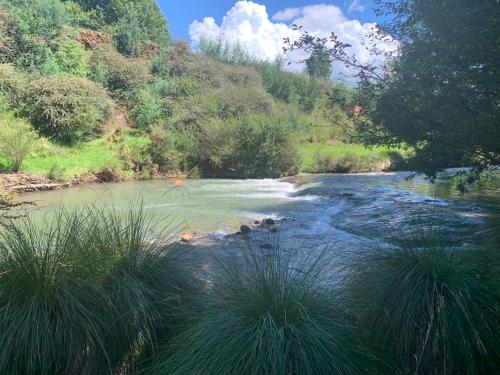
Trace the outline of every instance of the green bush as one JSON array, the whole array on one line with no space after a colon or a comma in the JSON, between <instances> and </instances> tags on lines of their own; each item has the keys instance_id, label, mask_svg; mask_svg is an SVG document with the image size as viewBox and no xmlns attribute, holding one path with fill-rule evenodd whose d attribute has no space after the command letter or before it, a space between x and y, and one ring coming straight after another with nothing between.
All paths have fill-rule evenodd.
<instances>
[{"instance_id":1,"label":"green bush","mask_svg":"<svg viewBox=\"0 0 500 375\"><path fill-rule=\"evenodd\" d=\"M0 64L10 63L14 62L19 52L19 43L18 38L19 36L16 27L12 18L10 14L4 6L3 7L0 1Z\"/></svg>"},{"instance_id":2,"label":"green bush","mask_svg":"<svg viewBox=\"0 0 500 375\"><path fill-rule=\"evenodd\" d=\"M172 131L167 131L164 126L158 125L153 128L149 134L149 138L151 142L147 150L148 155L150 155L151 159L159 168L160 172L169 172L182 170L186 170L189 168L189 164L188 160L190 155L189 148L184 147L189 143L189 133L179 134Z\"/></svg>"},{"instance_id":3,"label":"green bush","mask_svg":"<svg viewBox=\"0 0 500 375\"><path fill-rule=\"evenodd\" d=\"M140 128L147 129L160 122L165 116L165 110L160 96L155 91L153 87L147 87L147 86L138 90L134 96L134 102L130 117L133 119L135 125Z\"/></svg>"},{"instance_id":4,"label":"green bush","mask_svg":"<svg viewBox=\"0 0 500 375\"><path fill-rule=\"evenodd\" d=\"M177 324L177 310L191 293L196 293L198 287L180 252L166 246L162 240L168 240L169 232L157 232L165 227L163 223L145 214L141 208L128 211L93 208L61 213L42 221L24 218L0 227L0 321L1 333L0 372L11 374L66 374L70 373L89 374L118 373L130 367L150 345L154 345L157 339L164 339L175 332ZM151 238L160 239L153 242Z\"/></svg>"},{"instance_id":5,"label":"green bush","mask_svg":"<svg viewBox=\"0 0 500 375\"><path fill-rule=\"evenodd\" d=\"M269 118L261 116L249 116L242 119L236 119L229 121L215 121L203 128L199 141L198 159L203 173L209 176L243 177L247 178L278 177L296 173L298 169L299 159L297 151L291 142L288 126L282 119L274 117Z\"/></svg>"},{"instance_id":6,"label":"green bush","mask_svg":"<svg viewBox=\"0 0 500 375\"><path fill-rule=\"evenodd\" d=\"M69 19L68 14L62 2L58 0L35 0L33 1L23 0L5 1L0 1L0 6L6 7L10 15L11 25L11 30L7 35L14 35L16 51L12 54L13 60L8 60L16 65L31 71L38 71L44 73L52 73L53 71L50 66L52 62L51 50L48 46L51 42L61 34L63 27Z\"/></svg>"},{"instance_id":7,"label":"green bush","mask_svg":"<svg viewBox=\"0 0 500 375\"><path fill-rule=\"evenodd\" d=\"M498 349L500 345L500 285L498 277L500 270L500 253L495 249L484 249L452 247L443 243L442 234L433 229L412 228L414 233L398 232L399 239L388 248L362 250L349 265L351 273L347 283L347 299L352 305L352 311L357 314L365 340L376 343L380 350L384 350L391 355L404 373L423 374L462 374L497 373L500 369L500 359Z\"/></svg>"},{"instance_id":8,"label":"green bush","mask_svg":"<svg viewBox=\"0 0 500 375\"><path fill-rule=\"evenodd\" d=\"M33 148L38 138L31 125L24 120L14 118L11 114L7 114L0 117L0 155L8 160L11 166L12 172L18 172L20 169L24 160L33 150Z\"/></svg>"},{"instance_id":9,"label":"green bush","mask_svg":"<svg viewBox=\"0 0 500 375\"><path fill-rule=\"evenodd\" d=\"M34 37L50 39L56 37L60 32L65 24L68 20L68 15L64 6L60 0L12 0L7 2L1 1L6 4L20 33L20 39L23 43L30 44Z\"/></svg>"},{"instance_id":10,"label":"green bush","mask_svg":"<svg viewBox=\"0 0 500 375\"><path fill-rule=\"evenodd\" d=\"M133 89L143 85L151 81L152 77L149 71L149 65L146 60L138 58L126 58L115 50L112 45L102 44L98 44L94 51L91 59L92 63L92 70L95 76L104 77L105 85L114 91L125 91Z\"/></svg>"},{"instance_id":11,"label":"green bush","mask_svg":"<svg viewBox=\"0 0 500 375\"><path fill-rule=\"evenodd\" d=\"M163 359L160 355L155 367L147 372L153 374L240 374L244 375L273 374L281 375L290 374L355 374L374 373L371 361L361 353L353 339L352 326L337 303L334 284L329 274L329 259L324 255L308 257L297 249L285 249L276 244L268 245L264 249L255 247L236 249L237 254L222 256L214 265L216 271L211 275L209 292L199 300L186 323L186 329L167 346Z\"/></svg>"},{"instance_id":12,"label":"green bush","mask_svg":"<svg viewBox=\"0 0 500 375\"><path fill-rule=\"evenodd\" d=\"M225 84L213 94L218 106L218 115L220 118L227 119L234 117L241 117L252 114L265 114L270 115L273 110L273 103L272 98L259 87L239 87L235 85L229 85Z\"/></svg>"},{"instance_id":13,"label":"green bush","mask_svg":"<svg viewBox=\"0 0 500 375\"><path fill-rule=\"evenodd\" d=\"M89 67L88 56L82 45L76 41L70 40L61 40L56 42L54 57L57 63L60 72L84 77L89 74Z\"/></svg>"},{"instance_id":14,"label":"green bush","mask_svg":"<svg viewBox=\"0 0 500 375\"><path fill-rule=\"evenodd\" d=\"M28 82L26 78L23 74L17 72L11 65L5 64L0 64L0 92L5 95L7 100L11 106L17 107L21 107L23 102Z\"/></svg>"},{"instance_id":15,"label":"green bush","mask_svg":"<svg viewBox=\"0 0 500 375\"><path fill-rule=\"evenodd\" d=\"M106 121L113 115L114 104L102 87L86 79L73 76L52 76L33 81L30 85L27 97L28 107L26 111L34 126L41 134L62 142L73 142L88 139L99 133L101 124Z\"/></svg>"}]
</instances>

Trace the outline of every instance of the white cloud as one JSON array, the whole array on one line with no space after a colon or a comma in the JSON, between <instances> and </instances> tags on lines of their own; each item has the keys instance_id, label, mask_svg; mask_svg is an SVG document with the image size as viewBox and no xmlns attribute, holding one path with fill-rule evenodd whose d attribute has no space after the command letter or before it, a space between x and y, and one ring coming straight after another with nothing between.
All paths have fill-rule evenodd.
<instances>
[{"instance_id":1,"label":"white cloud","mask_svg":"<svg viewBox=\"0 0 500 375\"><path fill-rule=\"evenodd\" d=\"M348 8L348 11L351 12L364 12L366 8L362 3L361 0L353 0L353 1Z\"/></svg>"},{"instance_id":2,"label":"white cloud","mask_svg":"<svg viewBox=\"0 0 500 375\"><path fill-rule=\"evenodd\" d=\"M292 20L297 17L301 14L302 10L301 8L287 8L285 9L280 11L275 14L272 18L272 20L280 22L284 22Z\"/></svg>"},{"instance_id":3,"label":"white cloud","mask_svg":"<svg viewBox=\"0 0 500 375\"><path fill-rule=\"evenodd\" d=\"M255 57L266 60L273 60L279 56L283 56L283 38L288 37L292 40L296 39L300 36L300 32L294 30L288 25L295 24L300 25L312 35L326 37L333 31L341 41L352 45L348 51L356 56L360 63L377 63L363 44L364 37L371 31L376 23L363 23L355 19L348 19L339 7L334 5L322 4L312 5L299 8L288 8L277 13L270 19L265 6L251 1L238 1L228 12L219 26L212 17L208 17L201 21L194 21L189 28L189 34L194 47L198 44L202 38L220 38L233 42L237 42L248 50ZM304 68L303 64L296 63L307 57L301 50L286 54L285 58L293 63L287 69L298 71ZM352 72L346 67L334 62L332 78L338 78L342 76L352 76ZM387 49L394 49L394 46L386 46ZM286 21L290 24L281 23Z\"/></svg>"},{"instance_id":4,"label":"white cloud","mask_svg":"<svg viewBox=\"0 0 500 375\"><path fill-rule=\"evenodd\" d=\"M249 1L238 1L228 12L219 27L216 23L214 19L210 17L206 18L201 22L195 21L190 25L189 32L191 40L195 45L199 43L202 38L220 38L233 42L237 42L254 56L260 59L271 61L282 54L283 38L288 37L297 37L298 33L283 23L275 23L271 22L265 6Z\"/></svg>"}]
</instances>

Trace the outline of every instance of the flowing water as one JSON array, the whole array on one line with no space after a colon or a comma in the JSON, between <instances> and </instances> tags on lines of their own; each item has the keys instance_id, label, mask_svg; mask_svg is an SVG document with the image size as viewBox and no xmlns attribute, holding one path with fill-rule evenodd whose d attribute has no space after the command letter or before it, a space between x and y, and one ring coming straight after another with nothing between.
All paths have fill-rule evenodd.
<instances>
[{"instance_id":1,"label":"flowing water","mask_svg":"<svg viewBox=\"0 0 500 375\"><path fill-rule=\"evenodd\" d=\"M500 209L500 198L497 191L490 194L474 195L459 198L450 187L449 181L445 179L432 186L420 177L408 181L409 173L386 173L382 174L337 175L301 175L289 180L215 180L209 179L180 181L173 180L136 181L117 184L105 184L80 187L64 190L26 194L26 199L36 201L35 215L40 217L60 206L69 207L90 204L110 204L118 208L125 208L142 201L145 208L163 216L167 216L187 230L206 233L215 238L237 231L241 224L252 223L263 218L286 219L280 226L280 236L321 242L330 241L342 241L348 243L369 240L382 240L392 232L413 224L436 224L445 229L450 241L461 244L491 235L498 220Z\"/></svg>"}]
</instances>

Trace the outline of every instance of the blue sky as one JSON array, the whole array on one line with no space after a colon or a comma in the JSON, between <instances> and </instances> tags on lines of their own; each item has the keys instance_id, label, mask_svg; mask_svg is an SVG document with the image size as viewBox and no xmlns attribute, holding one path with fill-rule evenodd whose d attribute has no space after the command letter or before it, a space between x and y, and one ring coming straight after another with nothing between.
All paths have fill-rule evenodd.
<instances>
[{"instance_id":1,"label":"blue sky","mask_svg":"<svg viewBox=\"0 0 500 375\"><path fill-rule=\"evenodd\" d=\"M201 20L205 17L214 17L218 24L221 22L222 18L234 5L237 0L218 0L214 1L202 0L157 0L162 10L166 16L170 24L172 33L175 38L189 39L189 25L195 20ZM372 10L374 6L372 0L358 0L365 7L365 11L361 12L349 12L348 10L353 1L351 0L324 1L290 0L255 0L255 2L266 6L270 16L286 8L302 7L314 4L328 4L335 5L342 9L347 17L360 20L362 22L374 22L375 16Z\"/></svg>"},{"instance_id":2,"label":"blue sky","mask_svg":"<svg viewBox=\"0 0 500 375\"><path fill-rule=\"evenodd\" d=\"M259 60L274 61L278 58L285 59L286 70L301 71L305 68L301 62L308 58L303 51L283 52L284 39L297 40L301 33L290 26L295 23L303 26L305 30L316 36L327 37L333 31L340 40L350 45L349 53L363 63L381 66L384 62L369 54L366 43L366 38L376 25L373 0L337 0L328 2L309 0L240 0L224 0L212 1L190 0L177 1L173 0L157 0L160 6L169 21L174 38L189 40L194 49L204 40L215 40L222 39L231 44L237 44L244 48L247 53ZM353 75L349 68L335 63L332 69L332 79L343 79ZM395 44L381 47L389 51L395 51Z\"/></svg>"}]
</instances>

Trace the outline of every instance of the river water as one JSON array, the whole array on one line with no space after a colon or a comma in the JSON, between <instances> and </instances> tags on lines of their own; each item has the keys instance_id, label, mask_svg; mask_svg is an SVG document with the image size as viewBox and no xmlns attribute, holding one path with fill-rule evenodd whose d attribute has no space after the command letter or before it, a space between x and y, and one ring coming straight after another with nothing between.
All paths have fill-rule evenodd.
<instances>
[{"instance_id":1,"label":"river water","mask_svg":"<svg viewBox=\"0 0 500 375\"><path fill-rule=\"evenodd\" d=\"M138 205L141 201L146 210L169 218L184 230L206 233L216 239L238 230L241 224L252 223L265 217L276 219L285 219L279 227L280 236L322 243L333 241L353 244L359 241L375 241L382 240L403 228L412 228L431 225L439 226L449 241L461 245L498 234L498 219L500 211L500 198L497 191L463 197L457 196L446 178L431 185L420 177L408 180L410 173L380 173L376 174L338 175L300 175L290 180L216 180L208 179L180 181L176 180L135 181L116 184L93 185L62 190L27 194L25 198L37 202L33 215L42 217L62 206L69 208L88 204L109 205L118 208L126 208L133 204Z\"/></svg>"}]
</instances>

